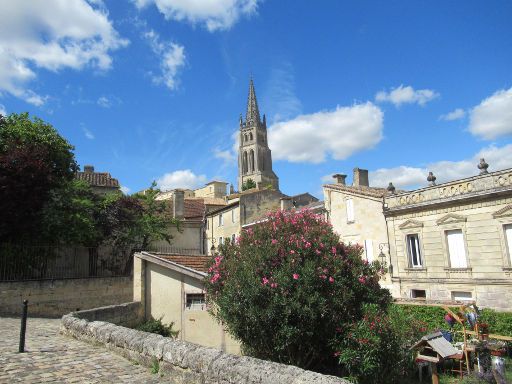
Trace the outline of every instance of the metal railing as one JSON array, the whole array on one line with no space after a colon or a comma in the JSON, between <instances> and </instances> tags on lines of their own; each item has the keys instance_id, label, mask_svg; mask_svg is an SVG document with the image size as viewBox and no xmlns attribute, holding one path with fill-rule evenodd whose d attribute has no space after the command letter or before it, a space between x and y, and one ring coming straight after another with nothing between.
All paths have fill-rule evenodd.
<instances>
[{"instance_id":1,"label":"metal railing","mask_svg":"<svg viewBox=\"0 0 512 384\"><path fill-rule=\"evenodd\" d=\"M159 245L156 246L150 245L147 251L150 252L170 254L187 255L204 255L204 253L202 253L200 249L196 248L183 248L171 246Z\"/></svg>"},{"instance_id":2,"label":"metal railing","mask_svg":"<svg viewBox=\"0 0 512 384\"><path fill-rule=\"evenodd\" d=\"M106 277L130 276L133 268L133 251L129 249L121 249L110 247L86 247L64 246L33 246L6 244L0 244L0 281L52 280L57 279Z\"/></svg>"}]
</instances>

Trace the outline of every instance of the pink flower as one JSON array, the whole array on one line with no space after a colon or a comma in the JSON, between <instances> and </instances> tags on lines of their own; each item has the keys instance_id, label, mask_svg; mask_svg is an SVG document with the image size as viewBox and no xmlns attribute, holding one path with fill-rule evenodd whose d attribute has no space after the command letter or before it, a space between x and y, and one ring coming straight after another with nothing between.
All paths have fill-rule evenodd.
<instances>
[{"instance_id":1,"label":"pink flower","mask_svg":"<svg viewBox=\"0 0 512 384\"><path fill-rule=\"evenodd\" d=\"M271 242L272 244L276 244L279 242L275 239L272 239Z\"/></svg>"},{"instance_id":2,"label":"pink flower","mask_svg":"<svg viewBox=\"0 0 512 384\"><path fill-rule=\"evenodd\" d=\"M278 284L276 283L271 283L270 287L271 285L271 288L277 288Z\"/></svg>"},{"instance_id":3,"label":"pink flower","mask_svg":"<svg viewBox=\"0 0 512 384\"><path fill-rule=\"evenodd\" d=\"M294 273L293 275L293 279L298 280L300 276L298 275L300 274Z\"/></svg>"},{"instance_id":4,"label":"pink flower","mask_svg":"<svg viewBox=\"0 0 512 384\"><path fill-rule=\"evenodd\" d=\"M364 284L366 280L365 279L364 277L359 277L359 282L363 284Z\"/></svg>"},{"instance_id":5,"label":"pink flower","mask_svg":"<svg viewBox=\"0 0 512 384\"><path fill-rule=\"evenodd\" d=\"M329 282L332 283L334 282L334 278L333 277L329 277Z\"/></svg>"},{"instance_id":6,"label":"pink flower","mask_svg":"<svg viewBox=\"0 0 512 384\"><path fill-rule=\"evenodd\" d=\"M327 279L327 276L323 274L323 275L320 276L320 278L324 280Z\"/></svg>"},{"instance_id":7,"label":"pink flower","mask_svg":"<svg viewBox=\"0 0 512 384\"><path fill-rule=\"evenodd\" d=\"M262 283L263 285L267 285L269 282L269 280L265 277L262 278Z\"/></svg>"},{"instance_id":8,"label":"pink flower","mask_svg":"<svg viewBox=\"0 0 512 384\"><path fill-rule=\"evenodd\" d=\"M296 252L294 250L290 250L290 254L295 254Z\"/></svg>"},{"instance_id":9,"label":"pink flower","mask_svg":"<svg viewBox=\"0 0 512 384\"><path fill-rule=\"evenodd\" d=\"M311 243L310 242L306 242L305 245L306 248L310 248L311 247Z\"/></svg>"}]
</instances>

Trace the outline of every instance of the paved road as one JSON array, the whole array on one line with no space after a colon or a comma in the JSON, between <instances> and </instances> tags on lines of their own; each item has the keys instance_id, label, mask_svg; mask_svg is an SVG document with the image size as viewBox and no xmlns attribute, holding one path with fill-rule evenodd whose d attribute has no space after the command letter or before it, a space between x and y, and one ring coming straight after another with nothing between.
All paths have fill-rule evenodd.
<instances>
[{"instance_id":1,"label":"paved road","mask_svg":"<svg viewBox=\"0 0 512 384\"><path fill-rule=\"evenodd\" d=\"M18 353L20 318L0 318L0 383L118 383L159 383L165 381L157 374L151 374L147 368L132 363L126 359L110 352L104 348L95 346L58 334L60 319L51 319L29 318L27 325L26 348L26 353Z\"/></svg>"}]
</instances>

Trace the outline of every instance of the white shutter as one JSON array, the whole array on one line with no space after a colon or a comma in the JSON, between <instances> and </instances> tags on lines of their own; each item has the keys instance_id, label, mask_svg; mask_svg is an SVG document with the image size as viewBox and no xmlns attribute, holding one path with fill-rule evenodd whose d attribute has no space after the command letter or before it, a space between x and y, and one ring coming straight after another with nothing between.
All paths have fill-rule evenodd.
<instances>
[{"instance_id":1,"label":"white shutter","mask_svg":"<svg viewBox=\"0 0 512 384\"><path fill-rule=\"evenodd\" d=\"M507 245L508 249L508 253L510 260L511 266L512 264L512 225L506 225L505 228L505 232Z\"/></svg>"},{"instance_id":2,"label":"white shutter","mask_svg":"<svg viewBox=\"0 0 512 384\"><path fill-rule=\"evenodd\" d=\"M346 200L347 219L347 222L353 222L354 220L354 210L353 201L352 199L348 199L349 200Z\"/></svg>"},{"instance_id":3,"label":"white shutter","mask_svg":"<svg viewBox=\"0 0 512 384\"><path fill-rule=\"evenodd\" d=\"M448 246L450 261L450 266L453 268L466 268L467 266L465 249L463 235L461 230L451 230L446 232L447 234Z\"/></svg>"},{"instance_id":4,"label":"white shutter","mask_svg":"<svg viewBox=\"0 0 512 384\"><path fill-rule=\"evenodd\" d=\"M365 240L364 243L366 256L366 260L370 263L373 262L373 245L372 240Z\"/></svg>"}]
</instances>

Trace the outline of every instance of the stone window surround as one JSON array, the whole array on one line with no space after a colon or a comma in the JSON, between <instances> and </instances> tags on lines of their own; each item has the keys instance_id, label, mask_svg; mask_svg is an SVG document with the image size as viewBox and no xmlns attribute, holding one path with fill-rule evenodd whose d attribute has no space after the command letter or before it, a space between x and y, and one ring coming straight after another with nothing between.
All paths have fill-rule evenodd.
<instances>
[{"instance_id":1,"label":"stone window surround","mask_svg":"<svg viewBox=\"0 0 512 384\"><path fill-rule=\"evenodd\" d=\"M346 221L347 224L351 224L355 223L355 207L354 200L352 196L344 196L345 207ZM348 213L349 208L348 207L348 201L351 201L352 207L352 220L349 220Z\"/></svg>"},{"instance_id":2,"label":"stone window surround","mask_svg":"<svg viewBox=\"0 0 512 384\"><path fill-rule=\"evenodd\" d=\"M509 254L509 251L507 241L505 234L505 226L512 225L512 205L510 205L494 213L493 216L496 222L496 225L500 240L500 244L502 249L503 269L507 271L512 271L512 254Z\"/></svg>"},{"instance_id":3,"label":"stone window surround","mask_svg":"<svg viewBox=\"0 0 512 384\"><path fill-rule=\"evenodd\" d=\"M427 261L424 249L423 242L423 223L415 220L408 220L399 226L399 228L403 235L403 246L405 251L404 253L406 260L406 266L405 270L409 272L411 271L418 272L427 272ZM409 257L407 241L407 235L417 235L418 239L420 252L420 256L422 261L422 267L413 267L411 261Z\"/></svg>"},{"instance_id":4,"label":"stone window surround","mask_svg":"<svg viewBox=\"0 0 512 384\"><path fill-rule=\"evenodd\" d=\"M440 234L442 241L443 251L445 256L444 260L445 264L444 270L449 271L472 272L471 261L469 255L469 251L467 243L466 217L458 215L452 214L448 214L442 218L437 221L437 224L440 228ZM448 243L447 231L451 230L461 230L463 238L464 248L465 248L466 268L455 268L451 267Z\"/></svg>"}]
</instances>

